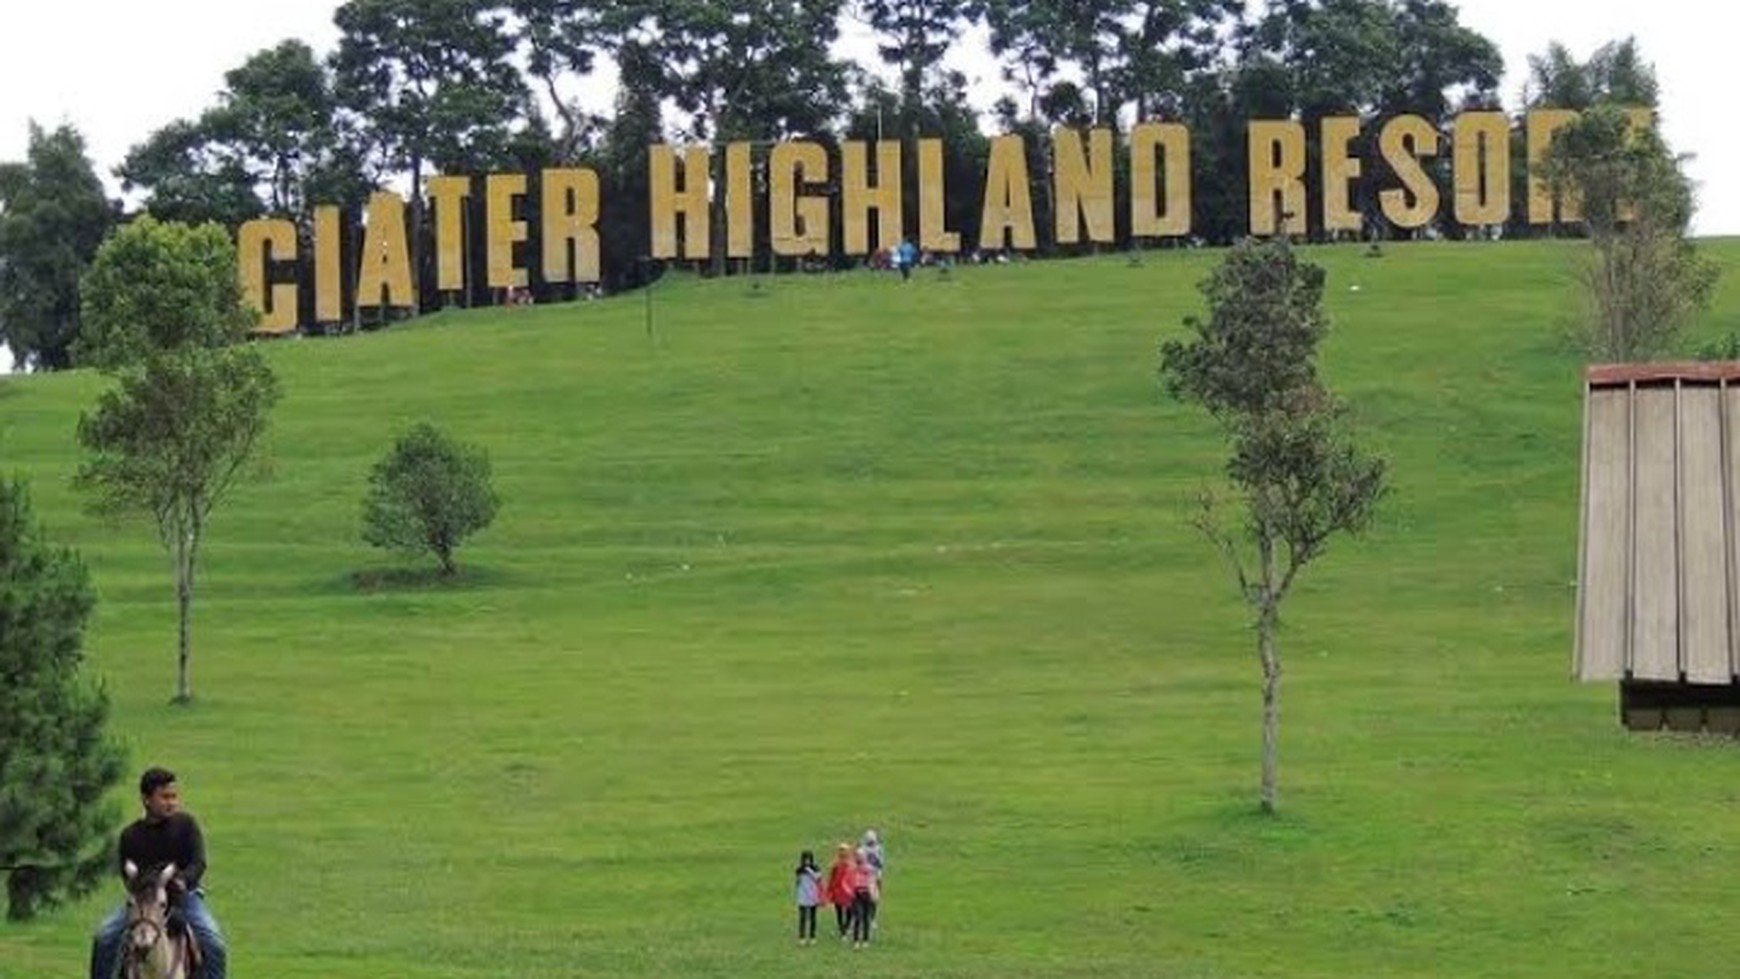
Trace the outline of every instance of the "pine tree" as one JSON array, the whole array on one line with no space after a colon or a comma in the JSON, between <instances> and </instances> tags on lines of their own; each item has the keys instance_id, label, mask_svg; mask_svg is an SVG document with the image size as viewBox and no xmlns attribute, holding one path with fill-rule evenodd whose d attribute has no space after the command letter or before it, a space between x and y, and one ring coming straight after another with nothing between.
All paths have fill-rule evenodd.
<instances>
[{"instance_id":1,"label":"pine tree","mask_svg":"<svg viewBox=\"0 0 1740 979\"><path fill-rule=\"evenodd\" d=\"M86 568L72 551L51 547L32 519L23 485L0 481L0 872L6 876L9 919L22 920L92 891L112 866L111 831L118 814L104 797L122 776L123 750L104 733L109 707L106 695L81 674L83 629L95 603Z\"/></svg>"}]
</instances>

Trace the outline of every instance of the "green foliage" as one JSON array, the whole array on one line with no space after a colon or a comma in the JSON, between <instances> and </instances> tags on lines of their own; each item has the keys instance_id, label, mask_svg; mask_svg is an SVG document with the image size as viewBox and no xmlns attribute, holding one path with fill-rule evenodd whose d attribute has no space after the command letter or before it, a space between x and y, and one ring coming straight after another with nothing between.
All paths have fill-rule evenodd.
<instances>
[{"instance_id":1,"label":"green foliage","mask_svg":"<svg viewBox=\"0 0 1740 979\"><path fill-rule=\"evenodd\" d=\"M109 834L116 812L104 797L120 778L125 755L106 732L110 701L82 675L84 631L96 600L84 565L72 551L50 546L34 520L23 483L0 481L0 874L6 877L8 919L23 920L90 892L113 868Z\"/></svg>"},{"instance_id":2,"label":"green foliage","mask_svg":"<svg viewBox=\"0 0 1740 979\"><path fill-rule=\"evenodd\" d=\"M0 342L10 346L20 362L47 371L71 366L70 350L80 332L79 280L115 221L115 213L86 154L83 137L68 125L48 133L32 123L26 160L21 163L0 163Z\"/></svg>"},{"instance_id":3,"label":"green foliage","mask_svg":"<svg viewBox=\"0 0 1740 979\"><path fill-rule=\"evenodd\" d=\"M508 159L514 121L524 118L529 102L526 84L510 60L515 46L500 5L486 0L348 0L333 15L341 36L332 60L340 105L354 114L388 170L409 174L417 198L426 165L448 173L484 173Z\"/></svg>"},{"instance_id":4,"label":"green foliage","mask_svg":"<svg viewBox=\"0 0 1740 979\"><path fill-rule=\"evenodd\" d=\"M1233 538L1205 527L1233 556L1243 594L1261 616L1274 613L1297 573L1321 554L1332 535L1363 530L1384 490L1385 463L1356 447L1344 426L1345 411L1318 378L1317 349L1328 328L1321 306L1325 276L1322 268L1301 260L1283 238L1260 243L1250 239L1233 249L1201 288L1210 310L1209 319L1185 318L1192 339L1161 344L1161 378L1169 394L1203 407L1222 423L1232 446L1226 472L1245 502L1245 518L1240 535L1256 548L1259 565L1278 559L1278 568L1257 567L1253 575L1231 549Z\"/></svg>"},{"instance_id":5,"label":"green foliage","mask_svg":"<svg viewBox=\"0 0 1740 979\"><path fill-rule=\"evenodd\" d=\"M1557 132L1540 170L1560 197L1574 196L1580 205L1589 246L1578 258L1581 284L1577 336L1589 357L1597 360L1630 361L1644 359L1670 349L1693 316L1709 304L1719 269L1702 255L1686 235L1694 209L1693 190L1680 162L1653 128L1635 129L1624 109L1604 102L1584 112L1576 121Z\"/></svg>"},{"instance_id":6,"label":"green foliage","mask_svg":"<svg viewBox=\"0 0 1740 979\"><path fill-rule=\"evenodd\" d=\"M242 161L225 151L200 121L176 120L151 133L145 141L131 148L117 170L125 190L145 192L145 211L158 220L190 224L214 223L230 229L264 214L264 207L256 192L254 179Z\"/></svg>"},{"instance_id":7,"label":"green foliage","mask_svg":"<svg viewBox=\"0 0 1740 979\"><path fill-rule=\"evenodd\" d=\"M934 78L943 59L966 26L983 18L985 5L984 0L863 0L859 7L864 17L879 36L878 54L884 63L897 69L902 100L907 105L918 105L928 81Z\"/></svg>"},{"instance_id":8,"label":"green foliage","mask_svg":"<svg viewBox=\"0 0 1740 979\"><path fill-rule=\"evenodd\" d=\"M433 554L439 561L443 575L451 576L457 571L454 553L467 538L491 525L500 503L492 484L490 463L484 450L455 441L429 423L421 423L399 437L391 451L373 468L363 508L363 539L380 547Z\"/></svg>"},{"instance_id":9,"label":"green foliage","mask_svg":"<svg viewBox=\"0 0 1740 979\"><path fill-rule=\"evenodd\" d=\"M1456 7L1441 0L1324 0L1320 2L1289 2L1272 4L1256 25L1246 59L1267 60L1283 69L1275 78L1296 110L1310 120L1333 114L1379 114L1416 113L1441 123L1456 105L1452 92L1489 97L1495 92L1504 64L1493 42L1460 24Z\"/></svg>"},{"instance_id":10,"label":"green foliage","mask_svg":"<svg viewBox=\"0 0 1740 979\"><path fill-rule=\"evenodd\" d=\"M1740 331L1731 330L1718 338L1706 342L1699 346L1695 354L1695 359L1703 361L1740 361Z\"/></svg>"},{"instance_id":11,"label":"green foliage","mask_svg":"<svg viewBox=\"0 0 1740 979\"><path fill-rule=\"evenodd\" d=\"M95 455L79 472L78 482L92 492L93 510L105 514L141 513L156 516L165 547L171 546L191 528L203 526L206 516L242 471L266 427L269 412L279 395L276 379L258 350L242 347L207 349L194 347L151 358L120 374L117 385L101 393L93 411L80 418L79 441Z\"/></svg>"},{"instance_id":12,"label":"green foliage","mask_svg":"<svg viewBox=\"0 0 1740 979\"><path fill-rule=\"evenodd\" d=\"M602 263L607 290L614 293L626 286L645 284L651 273L651 262L637 260L651 254L650 228L643 209L633 204L650 199L649 146L665 141L660 101L656 93L660 69L651 50L643 44L627 42L617 50L617 65L622 83L617 92L615 109L599 146L598 161L602 199L600 231L603 254L624 259Z\"/></svg>"},{"instance_id":13,"label":"green foliage","mask_svg":"<svg viewBox=\"0 0 1740 979\"><path fill-rule=\"evenodd\" d=\"M289 40L254 54L227 74L217 104L191 120L178 120L158 130L129 152L118 171L127 189L144 191L147 211L159 219L194 224L210 221L231 229L249 219L269 214L302 219L311 205L332 204L351 209L360 206L373 186L366 172L362 143L351 121L340 117L330 69L301 40Z\"/></svg>"},{"instance_id":14,"label":"green foliage","mask_svg":"<svg viewBox=\"0 0 1740 979\"><path fill-rule=\"evenodd\" d=\"M649 44L660 71L657 91L693 117L690 136L701 141L776 140L825 132L847 97L845 66L833 58L828 47L838 35L842 0L662 0L649 6L653 31Z\"/></svg>"},{"instance_id":15,"label":"green foliage","mask_svg":"<svg viewBox=\"0 0 1740 979\"><path fill-rule=\"evenodd\" d=\"M255 185L264 187L268 212L298 218L311 203L344 203L345 197L309 200L305 188L332 166L337 151L336 102L327 71L307 45L299 40L290 40L252 55L244 64L226 73L226 90L220 94L220 104L205 115L201 124L246 167Z\"/></svg>"},{"instance_id":16,"label":"green foliage","mask_svg":"<svg viewBox=\"0 0 1740 979\"><path fill-rule=\"evenodd\" d=\"M224 229L214 224L194 226L159 221L147 214L117 231L98 252L81 285L84 328L73 353L80 364L109 370L138 362L154 354L193 347L216 347L242 340L258 315L243 303L237 278L235 249Z\"/></svg>"},{"instance_id":17,"label":"green foliage","mask_svg":"<svg viewBox=\"0 0 1740 979\"><path fill-rule=\"evenodd\" d=\"M1282 409L1289 393L1317 385L1316 351L1329 325L1321 310L1325 276L1321 267L1303 261L1283 241L1260 244L1248 240L1226 254L1225 260L1200 287L1210 311L1207 321L1192 315L1184 323L1195 339L1189 342L1174 340L1162 344L1162 378L1173 397L1200 404L1228 424Z\"/></svg>"},{"instance_id":18,"label":"green foliage","mask_svg":"<svg viewBox=\"0 0 1740 979\"><path fill-rule=\"evenodd\" d=\"M512 14L511 27L529 79L538 85L561 121L561 131L555 135L556 159L565 165L580 162L600 123L583 109L577 97L564 89L563 81L591 76L599 56L619 51L632 20L632 6L596 0L508 0L506 5Z\"/></svg>"},{"instance_id":19,"label":"green foliage","mask_svg":"<svg viewBox=\"0 0 1740 979\"><path fill-rule=\"evenodd\" d=\"M1634 37L1620 41L1609 42L1596 49L1589 59L1581 62L1560 42L1552 42L1543 53L1528 57L1529 76L1525 96L1529 106L1582 110L1601 104L1656 107L1659 99L1659 87L1653 65L1644 60Z\"/></svg>"},{"instance_id":20,"label":"green foliage","mask_svg":"<svg viewBox=\"0 0 1740 979\"><path fill-rule=\"evenodd\" d=\"M1233 0L1119 0L1103 3L1052 1L987 0L983 7L994 53L1013 62L1013 76L1028 90L1030 105L1050 105L1049 119L1063 124L1118 126L1119 112L1133 103L1139 120L1177 111L1187 78L1213 63L1223 33L1235 23L1245 4ZM1059 76L1064 66L1074 66L1082 86ZM1064 105L1081 111L1078 118L1058 111Z\"/></svg>"}]
</instances>

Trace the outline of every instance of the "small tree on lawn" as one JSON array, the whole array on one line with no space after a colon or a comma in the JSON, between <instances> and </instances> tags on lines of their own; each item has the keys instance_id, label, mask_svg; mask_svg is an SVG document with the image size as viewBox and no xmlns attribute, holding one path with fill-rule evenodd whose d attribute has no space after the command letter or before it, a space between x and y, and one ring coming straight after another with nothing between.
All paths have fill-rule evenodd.
<instances>
[{"instance_id":1,"label":"small tree on lawn","mask_svg":"<svg viewBox=\"0 0 1740 979\"><path fill-rule=\"evenodd\" d=\"M109 707L106 695L80 674L83 632L95 602L86 569L74 553L49 546L33 522L25 491L20 484L0 482L0 873L6 877L7 917L19 921L91 891L112 869L109 833L117 814L104 795L122 776L123 751L104 733Z\"/></svg>"},{"instance_id":2,"label":"small tree on lawn","mask_svg":"<svg viewBox=\"0 0 1740 979\"><path fill-rule=\"evenodd\" d=\"M1634 128L1626 111L1614 105L1597 105L1556 133L1540 171L1558 196L1579 200L1590 248L1578 254L1579 312L1577 336L1587 355L1599 361L1642 360L1670 348L1692 316L1709 305L1719 268L1699 253L1687 235L1695 204L1692 186L1676 157L1653 128Z\"/></svg>"},{"instance_id":3,"label":"small tree on lawn","mask_svg":"<svg viewBox=\"0 0 1740 979\"><path fill-rule=\"evenodd\" d=\"M418 553L427 552L437 557L444 577L458 572L453 554L466 538L490 525L500 502L491 484L491 466L484 450L453 440L431 424L421 423L399 438L390 452L373 469L363 511L363 539L372 545Z\"/></svg>"},{"instance_id":4,"label":"small tree on lawn","mask_svg":"<svg viewBox=\"0 0 1740 979\"><path fill-rule=\"evenodd\" d=\"M252 318L236 286L236 255L223 230L211 224L195 229L146 217L117 232L102 246L82 287L85 330L77 356L112 372L118 383L100 396L94 411L82 416L77 435L92 457L79 470L75 483L90 493L92 510L104 515L149 514L173 562L178 608L177 704L191 702L191 614L198 555L212 511L246 472L280 393L276 379L258 351L237 346Z\"/></svg>"},{"instance_id":5,"label":"small tree on lawn","mask_svg":"<svg viewBox=\"0 0 1740 979\"><path fill-rule=\"evenodd\" d=\"M1323 269L1300 260L1283 239L1238 244L1201 287L1209 306L1209 318L1185 320L1195 339L1163 343L1160 375L1169 394L1203 407L1223 425L1231 450L1226 469L1241 511L1230 525L1213 492L1205 493L1194 522L1231 564L1242 596L1252 609L1263 682L1261 809L1274 812L1277 792L1280 656L1276 640L1282 604L1300 571L1320 556L1335 533L1362 531L1385 490L1385 463L1356 447L1346 427L1345 412L1318 378L1315 353L1328 325L1320 309L1324 280Z\"/></svg>"}]
</instances>

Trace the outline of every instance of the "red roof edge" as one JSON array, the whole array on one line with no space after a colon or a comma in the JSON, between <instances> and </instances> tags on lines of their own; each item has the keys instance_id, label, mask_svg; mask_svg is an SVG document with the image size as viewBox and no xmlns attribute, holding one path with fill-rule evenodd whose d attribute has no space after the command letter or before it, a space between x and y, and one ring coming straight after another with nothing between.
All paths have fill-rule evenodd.
<instances>
[{"instance_id":1,"label":"red roof edge","mask_svg":"<svg viewBox=\"0 0 1740 979\"><path fill-rule=\"evenodd\" d=\"M1703 382L1740 381L1740 361L1679 361L1673 362L1590 365L1586 370L1586 383L1590 386L1609 386L1640 382L1694 381Z\"/></svg>"}]
</instances>

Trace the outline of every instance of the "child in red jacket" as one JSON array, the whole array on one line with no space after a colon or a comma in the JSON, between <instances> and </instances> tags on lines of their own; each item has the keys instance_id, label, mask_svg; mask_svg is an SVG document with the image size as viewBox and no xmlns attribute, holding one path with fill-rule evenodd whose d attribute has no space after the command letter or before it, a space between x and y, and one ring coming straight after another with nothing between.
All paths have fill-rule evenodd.
<instances>
[{"instance_id":1,"label":"child in red jacket","mask_svg":"<svg viewBox=\"0 0 1740 979\"><path fill-rule=\"evenodd\" d=\"M851 911L855 897L855 886L856 863L854 853L850 843L840 843L837 848L835 858L827 877L825 892L828 902L834 906L839 934L842 941L847 940L852 923Z\"/></svg>"}]
</instances>

